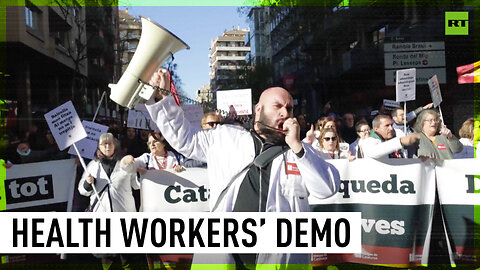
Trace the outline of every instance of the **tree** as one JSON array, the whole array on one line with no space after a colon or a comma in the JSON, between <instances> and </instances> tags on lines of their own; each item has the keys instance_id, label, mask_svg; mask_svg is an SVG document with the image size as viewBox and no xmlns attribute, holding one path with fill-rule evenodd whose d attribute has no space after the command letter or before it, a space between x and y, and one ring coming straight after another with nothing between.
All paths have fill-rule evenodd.
<instances>
[{"instance_id":1,"label":"tree","mask_svg":"<svg viewBox=\"0 0 480 270\"><path fill-rule=\"evenodd\" d=\"M82 74L81 67L87 65L86 61L87 57L87 51L86 28L85 15L81 12L79 7L81 3L76 2L77 6L70 6L72 1L62 0L52 0L50 5L59 9L62 17L63 22L58 22L58 25L55 25L55 40L58 45L63 48L67 56L71 59L73 64L71 88L71 98L74 103L81 103L81 105L76 107L80 109L80 114L83 107L84 98L79 100L79 97L84 97L86 84L85 78ZM77 94L80 90L81 95Z\"/></svg>"}]
</instances>

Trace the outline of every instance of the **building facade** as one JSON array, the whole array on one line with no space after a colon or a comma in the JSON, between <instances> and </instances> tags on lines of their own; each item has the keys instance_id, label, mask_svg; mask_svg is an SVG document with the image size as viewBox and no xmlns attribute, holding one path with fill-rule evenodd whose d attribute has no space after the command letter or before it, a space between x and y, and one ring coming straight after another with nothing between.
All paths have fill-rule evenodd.
<instances>
[{"instance_id":1,"label":"building facade","mask_svg":"<svg viewBox=\"0 0 480 270\"><path fill-rule=\"evenodd\" d=\"M370 111L380 108L384 99L396 100L394 72L399 69L417 68L416 100L407 102L407 110L432 102L426 79L436 74L440 78L440 85L444 101L442 108L447 123L455 132L466 118L473 115L473 84L463 85L457 83L456 67L475 62L474 55L473 22L469 26L469 35L445 35L445 12L450 11L469 12L469 18L473 18L473 8L461 6L449 7L427 6L386 6L377 1L370 6L359 6L269 7L269 20L273 74L272 79L274 85L282 85L292 93L298 108L297 113L305 113L312 122L324 113L323 108L328 101L333 107L329 110L338 114L353 112L360 116L369 116ZM394 49L407 45L420 46L415 49ZM398 57L404 57L403 61L392 62Z\"/></svg>"},{"instance_id":2,"label":"building facade","mask_svg":"<svg viewBox=\"0 0 480 270\"><path fill-rule=\"evenodd\" d=\"M245 57L251 49L244 44L245 36L250 30L236 28L229 31L226 31L211 42L210 52L209 56L210 60L210 86L213 92L220 90L231 89L237 89L237 85L241 85L240 81L244 79L242 76L246 67Z\"/></svg>"},{"instance_id":3,"label":"building facade","mask_svg":"<svg viewBox=\"0 0 480 270\"><path fill-rule=\"evenodd\" d=\"M85 28L85 7L59 7L37 6L28 0L26 6L6 6L6 42L1 46L5 46L6 56L6 86L5 99L11 101L17 106L16 120L10 119L9 132L17 132L19 136L30 128L33 124L37 125L44 124L43 114L69 100L75 100L77 91L84 92L88 69L85 46L87 39Z\"/></svg>"}]
</instances>

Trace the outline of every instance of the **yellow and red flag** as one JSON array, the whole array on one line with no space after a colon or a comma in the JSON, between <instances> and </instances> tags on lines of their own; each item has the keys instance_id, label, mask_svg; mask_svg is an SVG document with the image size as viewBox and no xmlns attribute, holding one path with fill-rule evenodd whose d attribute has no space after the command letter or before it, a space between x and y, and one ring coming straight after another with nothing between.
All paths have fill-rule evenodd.
<instances>
[{"instance_id":1,"label":"yellow and red flag","mask_svg":"<svg viewBox=\"0 0 480 270\"><path fill-rule=\"evenodd\" d=\"M477 62L470 64L462 66L460 66L456 68L458 77L458 84L475 83L479 83L480 81L480 61L477 61Z\"/></svg>"}]
</instances>

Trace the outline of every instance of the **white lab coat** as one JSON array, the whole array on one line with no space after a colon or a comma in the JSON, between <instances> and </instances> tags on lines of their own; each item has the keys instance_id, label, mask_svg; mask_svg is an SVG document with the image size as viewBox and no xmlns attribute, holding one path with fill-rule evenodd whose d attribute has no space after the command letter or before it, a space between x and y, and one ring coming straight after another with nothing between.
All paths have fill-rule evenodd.
<instances>
[{"instance_id":1,"label":"white lab coat","mask_svg":"<svg viewBox=\"0 0 480 270\"><path fill-rule=\"evenodd\" d=\"M130 188L139 189L139 183L136 179L136 174L127 172L121 169L120 162L118 160L109 178L99 160L92 160L87 166L88 172L84 172L78 186L79 193L84 196L90 196L90 205L95 201L96 197L93 190L89 191L85 190L84 183L89 172L95 179L95 187L98 193L109 183L110 187L105 189L105 191L100 194L100 203L97 202L96 206L94 209L95 212L136 212L135 202ZM113 211L110 206L110 199L113 209Z\"/></svg>"},{"instance_id":2,"label":"white lab coat","mask_svg":"<svg viewBox=\"0 0 480 270\"><path fill-rule=\"evenodd\" d=\"M161 101L151 105L146 106L153 120L171 146L186 157L208 163L208 174L210 181L210 210L218 212L232 212L238 193L239 188L247 172L246 167L254 160L255 154L254 142L250 132L240 127L228 125L223 125L211 130L203 131L193 128L185 117L180 107L176 105L172 97L168 96ZM317 156L314 149L310 145L303 143L305 154L300 158L290 150L274 159L272 163L266 206L266 212L292 212L309 211L308 195L321 199L329 197L336 193L339 183L339 174L333 166ZM310 264L309 254L259 254L257 264ZM233 257L228 254L218 254L213 256L195 256L194 263L214 263L235 264ZM296 163L301 175L287 174L285 163Z\"/></svg>"},{"instance_id":3,"label":"white lab coat","mask_svg":"<svg viewBox=\"0 0 480 270\"><path fill-rule=\"evenodd\" d=\"M395 150L400 150L404 152L405 156L407 156L400 141L400 138L406 136L401 130L395 129L396 136L388 140L383 142L379 139L372 137L368 137L363 140L362 145L362 149L365 157L373 158L377 159L382 158L388 158L390 153L397 151Z\"/></svg>"}]
</instances>

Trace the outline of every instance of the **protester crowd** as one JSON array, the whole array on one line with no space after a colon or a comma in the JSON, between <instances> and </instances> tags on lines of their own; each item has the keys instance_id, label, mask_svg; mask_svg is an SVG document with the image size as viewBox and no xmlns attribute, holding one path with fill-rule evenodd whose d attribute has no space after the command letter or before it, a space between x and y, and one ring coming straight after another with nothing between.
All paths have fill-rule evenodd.
<instances>
[{"instance_id":1,"label":"protester crowd","mask_svg":"<svg viewBox=\"0 0 480 270\"><path fill-rule=\"evenodd\" d=\"M310 125L306 120L305 115L296 115L292 123L286 121L277 124L277 130L285 125L298 125L301 142L311 145L313 149L303 147L297 148L298 143L290 141L291 146L297 150L292 157L295 160L305 154L317 156L314 160L347 159L352 162L361 158L419 158L423 160L439 160L457 158L474 158L474 141L474 118L467 119L458 132L460 139L444 124L438 111L432 108L434 104L428 104L405 115L403 109L397 107L388 113L383 107L376 114L369 114L359 117L350 112L341 114L327 113ZM100 136L95 159L88 163L89 172L84 172L79 165L77 181L79 194L90 198L81 200L76 204L75 211L112 211L129 212L141 210L138 190L141 184L142 178L148 170L167 170L173 173L178 173L191 167L208 167L213 160L204 153L193 154L187 158L175 150L186 145L188 141L170 141L175 137L170 133L166 139L161 132L123 127L118 122L103 123L109 126L109 132ZM34 124L22 137L9 134L4 166L8 168L12 165L61 159L76 158L68 153L68 148L60 152L51 133L46 126ZM269 134L267 130L276 128L264 124L256 118L252 123L242 123L231 117L224 118L217 112L206 112L200 123L203 130L219 129L218 133L224 132L222 136L248 136L259 131ZM264 169L254 170L248 169L244 181L249 181L264 174ZM258 137L258 144L255 140L255 150L262 149L256 156L262 152L269 137L265 138ZM250 207L242 210L238 202L232 202L231 211L251 211ZM122 264L139 259L126 255L121 255ZM236 256L234 262L247 262L251 259L247 256ZM113 257L103 256L101 261L104 265L113 263ZM236 188L244 194L253 192L242 185ZM268 206L261 200L254 208L263 209ZM328 170L326 165L318 165L324 170ZM213 138L206 137L199 140L208 140ZM264 114L259 117L265 122ZM222 125L232 127L227 130ZM263 129L259 125L264 125L268 127ZM275 141L274 145L282 143ZM260 110L256 112L265 113Z\"/></svg>"}]
</instances>

